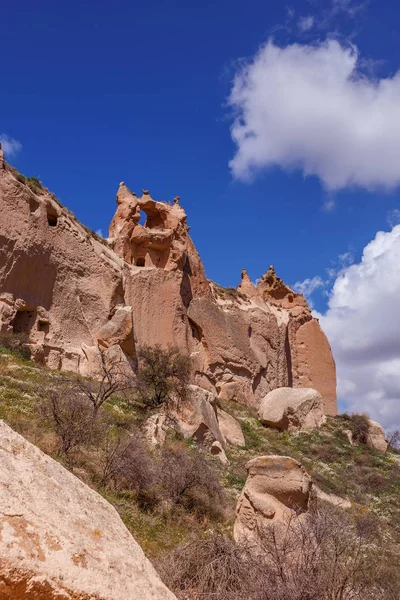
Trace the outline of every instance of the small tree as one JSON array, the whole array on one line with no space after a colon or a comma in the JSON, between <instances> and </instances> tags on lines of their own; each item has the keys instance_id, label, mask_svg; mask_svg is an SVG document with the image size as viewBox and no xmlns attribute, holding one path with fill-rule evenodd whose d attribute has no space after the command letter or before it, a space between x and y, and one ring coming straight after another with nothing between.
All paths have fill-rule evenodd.
<instances>
[{"instance_id":1,"label":"small tree","mask_svg":"<svg viewBox=\"0 0 400 600\"><path fill-rule=\"evenodd\" d=\"M187 396L187 386L189 382L190 372L190 358L181 354L177 348L163 349L159 344L153 347L142 346L138 354L139 359L138 382L139 398L147 407L154 408L163 405L169 406L174 403L179 403L185 400Z\"/></svg>"},{"instance_id":2,"label":"small tree","mask_svg":"<svg viewBox=\"0 0 400 600\"><path fill-rule=\"evenodd\" d=\"M77 390L88 398L93 407L94 417L96 418L99 410L110 397L115 394L124 394L136 388L136 380L135 375L130 365L119 355L111 355L105 352L100 353L93 372L94 379L77 378L72 384Z\"/></svg>"}]
</instances>

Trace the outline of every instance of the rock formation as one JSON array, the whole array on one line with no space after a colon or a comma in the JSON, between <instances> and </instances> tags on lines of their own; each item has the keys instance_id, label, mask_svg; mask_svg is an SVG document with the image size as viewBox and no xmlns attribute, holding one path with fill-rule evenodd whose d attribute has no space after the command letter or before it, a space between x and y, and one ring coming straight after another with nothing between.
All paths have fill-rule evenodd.
<instances>
[{"instance_id":1,"label":"rock formation","mask_svg":"<svg viewBox=\"0 0 400 600\"><path fill-rule=\"evenodd\" d=\"M159 413L148 418L144 424L144 433L149 442L155 445L162 445L166 438L166 431L175 430L186 438L192 438L200 445L211 447L214 443L219 445L214 447L224 449L227 445L245 446L245 439L240 425L238 421L219 407L217 398L214 394L195 385L188 385L188 398L175 410L162 409Z\"/></svg>"},{"instance_id":2,"label":"rock formation","mask_svg":"<svg viewBox=\"0 0 400 600\"><path fill-rule=\"evenodd\" d=\"M20 600L24 598L79 600L132 600L172 600L176 597L163 585L156 572L122 522L115 509L98 494L41 451L0 421L0 598L7 600Z\"/></svg>"},{"instance_id":3,"label":"rock formation","mask_svg":"<svg viewBox=\"0 0 400 600\"><path fill-rule=\"evenodd\" d=\"M250 460L246 465L248 476L245 486L239 498L236 510L236 518L234 526L234 535L236 542L249 541L256 542L259 530L268 525L286 525L291 518L295 518L308 510L312 495L312 480L300 463L291 458L283 456L263 456Z\"/></svg>"},{"instance_id":4,"label":"rock formation","mask_svg":"<svg viewBox=\"0 0 400 600\"><path fill-rule=\"evenodd\" d=\"M291 431L304 431L319 427L325 421L324 410L324 402L320 393L311 388L299 388L299 389L283 387L274 390L268 393L261 401L258 413L260 421L264 424L278 429L282 431L286 430Z\"/></svg>"},{"instance_id":5,"label":"rock formation","mask_svg":"<svg viewBox=\"0 0 400 600\"><path fill-rule=\"evenodd\" d=\"M368 420L368 432L366 442L369 447L374 449L380 452L385 453L388 447L388 441L385 434L384 430L382 426L379 422L369 419Z\"/></svg>"},{"instance_id":6,"label":"rock formation","mask_svg":"<svg viewBox=\"0 0 400 600\"><path fill-rule=\"evenodd\" d=\"M266 394L277 387L314 387L324 397L326 414L337 414L335 367L328 341L311 313L303 296L295 293L279 279L271 266L255 287L244 270L238 289L225 289L207 280L201 260L189 236L185 212L177 199L171 203L154 201L146 189L139 198L121 182L117 195L117 210L110 227L110 239L102 240L88 230L43 187L28 185L17 172L0 160L0 328L4 331L23 331L29 334L34 359L52 368L76 371L85 374L92 372L91 362L98 352L118 346L134 367L137 345L173 345L192 357L194 383L219 397L246 403L257 408ZM147 216L144 225L140 224L141 211Z\"/></svg>"}]
</instances>

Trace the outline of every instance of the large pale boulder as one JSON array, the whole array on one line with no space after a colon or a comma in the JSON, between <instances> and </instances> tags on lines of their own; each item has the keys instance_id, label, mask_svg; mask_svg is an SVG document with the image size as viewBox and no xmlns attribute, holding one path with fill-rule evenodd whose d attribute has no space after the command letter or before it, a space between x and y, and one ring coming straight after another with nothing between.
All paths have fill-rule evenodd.
<instances>
[{"instance_id":1,"label":"large pale boulder","mask_svg":"<svg viewBox=\"0 0 400 600\"><path fill-rule=\"evenodd\" d=\"M311 388L299 388L297 389L284 387L274 390L267 394L261 402L258 413L260 421L266 425L274 427L280 430L297 431L303 431L312 429L320 426L325 421L323 399L319 392Z\"/></svg>"},{"instance_id":2,"label":"large pale boulder","mask_svg":"<svg viewBox=\"0 0 400 600\"><path fill-rule=\"evenodd\" d=\"M237 542L248 540L257 541L258 531L264 527L272 524L276 525L285 524L292 518L296 519L300 515L308 510L311 499L312 485L312 480L300 463L289 457L277 456L267 456L257 457L246 464L248 475L246 483L238 501L234 529L234 536Z\"/></svg>"},{"instance_id":3,"label":"large pale boulder","mask_svg":"<svg viewBox=\"0 0 400 600\"><path fill-rule=\"evenodd\" d=\"M380 423L370 419L368 421L368 432L366 440L367 446L381 452L386 453L388 446L388 441L386 438L383 428Z\"/></svg>"},{"instance_id":4,"label":"large pale boulder","mask_svg":"<svg viewBox=\"0 0 400 600\"><path fill-rule=\"evenodd\" d=\"M98 494L41 451L0 421L0 598L6 600L135 600L172 600L176 597L166 588L139 546L123 524L115 509Z\"/></svg>"}]
</instances>

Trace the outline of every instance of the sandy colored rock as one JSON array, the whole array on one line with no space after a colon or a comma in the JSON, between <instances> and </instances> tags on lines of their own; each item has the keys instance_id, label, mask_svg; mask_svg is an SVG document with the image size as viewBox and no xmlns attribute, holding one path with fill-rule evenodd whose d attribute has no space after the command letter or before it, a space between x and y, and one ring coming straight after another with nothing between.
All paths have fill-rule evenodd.
<instances>
[{"instance_id":1,"label":"sandy colored rock","mask_svg":"<svg viewBox=\"0 0 400 600\"><path fill-rule=\"evenodd\" d=\"M369 419L368 422L369 427L367 437L367 445L371 448L383 453L387 452L388 445L388 441L386 438L383 428L380 423Z\"/></svg>"},{"instance_id":2,"label":"sandy colored rock","mask_svg":"<svg viewBox=\"0 0 400 600\"><path fill-rule=\"evenodd\" d=\"M113 345L119 345L126 354L133 358L135 357L135 348L133 331L132 310L131 306L122 306L116 308L114 313L110 320L100 328L96 336L99 348L104 349L108 348Z\"/></svg>"},{"instance_id":3,"label":"sandy colored rock","mask_svg":"<svg viewBox=\"0 0 400 600\"><path fill-rule=\"evenodd\" d=\"M187 438L191 437L200 444L204 444L211 445L215 441L219 442L225 448L225 440L220 430L217 418L217 408L216 397L212 393L194 385L189 385L189 393L188 400L180 407L179 412L175 414L176 424L181 433Z\"/></svg>"},{"instance_id":4,"label":"sandy colored rock","mask_svg":"<svg viewBox=\"0 0 400 600\"><path fill-rule=\"evenodd\" d=\"M317 500L336 506L343 509L347 509L351 508L352 504L347 498L344 498L334 494L330 494L325 492L314 483L313 486L313 493Z\"/></svg>"},{"instance_id":5,"label":"sandy colored rock","mask_svg":"<svg viewBox=\"0 0 400 600\"><path fill-rule=\"evenodd\" d=\"M148 418L145 422L143 426L144 434L149 443L150 443L154 446L162 446L165 442L168 429L172 426L169 423L168 417L162 413L157 413Z\"/></svg>"},{"instance_id":6,"label":"sandy colored rock","mask_svg":"<svg viewBox=\"0 0 400 600\"><path fill-rule=\"evenodd\" d=\"M7 600L37 599L78 600L172 600L176 597L163 585L155 570L122 522L115 509L100 496L56 462L0 421L0 598Z\"/></svg>"},{"instance_id":7,"label":"sandy colored rock","mask_svg":"<svg viewBox=\"0 0 400 600\"><path fill-rule=\"evenodd\" d=\"M305 431L321 426L325 419L323 398L317 391L311 388L299 388L299 389L283 387L269 392L261 402L258 413L259 419L263 424L276 428L282 431L286 430L291 431Z\"/></svg>"},{"instance_id":8,"label":"sandy colored rock","mask_svg":"<svg viewBox=\"0 0 400 600\"><path fill-rule=\"evenodd\" d=\"M211 445L210 451L212 455L217 457L223 465L229 464L229 461L223 448L220 442L216 441L214 441Z\"/></svg>"},{"instance_id":9,"label":"sandy colored rock","mask_svg":"<svg viewBox=\"0 0 400 600\"><path fill-rule=\"evenodd\" d=\"M248 475L246 482L238 501L234 529L234 536L236 541L257 541L257 530L271 524L278 525L287 523L290 518L295 519L308 510L311 499L312 485L312 480L300 463L291 458L271 455L258 457L250 461L246 464Z\"/></svg>"},{"instance_id":10,"label":"sandy colored rock","mask_svg":"<svg viewBox=\"0 0 400 600\"><path fill-rule=\"evenodd\" d=\"M324 396L326 414L336 414L336 375L329 343L311 313L303 296L294 292L279 278L271 266L255 287L244 270L239 290L223 288L207 280L202 262L190 237L185 212L180 202L156 202L147 190L139 197L121 182L117 194L117 209L111 224L109 240L99 239L86 228L44 188L34 191L17 179L18 174L5 163L0 175L0 330L28 333L34 358L52 368L76 371L85 375L91 372L90 357L96 357L96 351L118 346L130 359L134 359L136 346L147 345L175 346L192 358L194 383L223 399L241 402L257 408L266 394L279 387L314 387ZM144 225L139 222L142 213L147 216Z\"/></svg>"},{"instance_id":11,"label":"sandy colored rock","mask_svg":"<svg viewBox=\"0 0 400 600\"><path fill-rule=\"evenodd\" d=\"M245 447L245 440L241 426L239 422L233 417L218 407L217 410L217 419L220 430L224 438L228 444L241 447Z\"/></svg>"}]
</instances>

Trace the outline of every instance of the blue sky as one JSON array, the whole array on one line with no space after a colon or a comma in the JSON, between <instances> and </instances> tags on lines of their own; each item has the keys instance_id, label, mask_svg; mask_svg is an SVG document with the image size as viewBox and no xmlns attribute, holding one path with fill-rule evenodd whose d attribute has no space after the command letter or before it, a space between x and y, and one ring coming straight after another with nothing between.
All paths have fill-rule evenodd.
<instances>
[{"instance_id":1,"label":"blue sky","mask_svg":"<svg viewBox=\"0 0 400 600\"><path fill-rule=\"evenodd\" d=\"M213 2L151 1L144 3L97 0L60 2L20 0L1 6L0 32L2 59L0 86L0 132L10 160L22 173L39 177L88 227L106 232L115 209L115 193L121 180L136 192L148 187L155 199L170 200L178 194L188 215L191 233L205 265L208 277L225 286L237 286L244 266L254 281L273 263L279 275L299 289L315 288L311 301L316 310L330 317L341 301L333 285L354 273L364 250L380 230L389 232L400 220L400 115L396 74L400 66L400 6L393 0L297 0L292 2L219 0ZM378 86L388 78L389 92ZM354 61L347 76L340 70ZM379 88L377 102L367 100Z\"/></svg>"}]
</instances>

